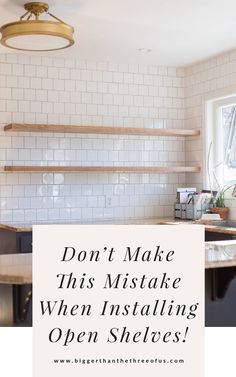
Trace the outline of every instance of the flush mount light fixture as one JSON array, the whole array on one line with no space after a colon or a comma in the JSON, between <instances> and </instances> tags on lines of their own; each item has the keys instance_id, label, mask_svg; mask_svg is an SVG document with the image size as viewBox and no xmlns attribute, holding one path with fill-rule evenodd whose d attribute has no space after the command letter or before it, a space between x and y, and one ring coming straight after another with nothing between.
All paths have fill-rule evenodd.
<instances>
[{"instance_id":1,"label":"flush mount light fixture","mask_svg":"<svg viewBox=\"0 0 236 377\"><path fill-rule=\"evenodd\" d=\"M41 2L28 2L24 6L26 13L21 16L19 21L6 24L1 27L0 30L2 37L0 41L2 45L13 49L29 51L50 51L63 49L72 46L74 43L73 34L74 30L73 27L67 24L49 12L49 7L47 3ZM44 13L48 15L55 20L45 20L39 19L40 15Z\"/></svg>"}]
</instances>

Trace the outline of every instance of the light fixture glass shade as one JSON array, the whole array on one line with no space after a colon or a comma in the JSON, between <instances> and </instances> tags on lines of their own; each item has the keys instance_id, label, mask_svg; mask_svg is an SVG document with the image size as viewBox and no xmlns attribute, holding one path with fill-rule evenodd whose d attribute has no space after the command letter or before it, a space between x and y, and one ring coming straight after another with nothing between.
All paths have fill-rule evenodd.
<instances>
[{"instance_id":1,"label":"light fixture glass shade","mask_svg":"<svg viewBox=\"0 0 236 377\"><path fill-rule=\"evenodd\" d=\"M73 34L74 30L73 27L65 23L49 13L49 15L57 19L58 21L39 20L37 15L35 15L36 19L32 20L22 20L3 25L0 29L2 36L0 43L5 46L13 49L29 51L49 51L63 49L72 46L74 43ZM42 13L45 9L46 3L29 3L24 6L28 11L28 6L43 5Z\"/></svg>"},{"instance_id":2,"label":"light fixture glass shade","mask_svg":"<svg viewBox=\"0 0 236 377\"><path fill-rule=\"evenodd\" d=\"M11 48L13 49L29 51L48 51L61 49L65 48L69 46L69 42L65 39L60 37L47 36L43 35L23 35L21 36L16 36L11 38L6 41L6 46ZM42 50L40 49L40 45L44 46L43 47Z\"/></svg>"}]
</instances>

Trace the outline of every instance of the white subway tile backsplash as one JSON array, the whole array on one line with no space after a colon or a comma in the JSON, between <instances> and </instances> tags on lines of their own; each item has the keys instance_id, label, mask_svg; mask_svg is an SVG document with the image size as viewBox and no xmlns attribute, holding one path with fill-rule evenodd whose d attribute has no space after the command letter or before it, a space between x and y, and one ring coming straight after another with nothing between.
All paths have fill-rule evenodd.
<instances>
[{"instance_id":1,"label":"white subway tile backsplash","mask_svg":"<svg viewBox=\"0 0 236 377\"><path fill-rule=\"evenodd\" d=\"M35 98L36 100L41 102L46 101L48 100L47 93L47 91L43 89L41 90L37 90L36 93ZM31 100L33 100L32 97Z\"/></svg>"},{"instance_id":2,"label":"white subway tile backsplash","mask_svg":"<svg viewBox=\"0 0 236 377\"><path fill-rule=\"evenodd\" d=\"M31 77L30 82L30 87L33 89L41 89L42 87L42 82L41 78Z\"/></svg>"},{"instance_id":3,"label":"white subway tile backsplash","mask_svg":"<svg viewBox=\"0 0 236 377\"><path fill-rule=\"evenodd\" d=\"M48 71L47 67L45 67L41 65L37 66L36 67L36 77L44 78L47 77L48 73Z\"/></svg>"},{"instance_id":4,"label":"white subway tile backsplash","mask_svg":"<svg viewBox=\"0 0 236 377\"><path fill-rule=\"evenodd\" d=\"M17 88L18 84L18 77L16 76L10 75L12 76L7 76L6 81L6 86L9 88Z\"/></svg>"},{"instance_id":5,"label":"white subway tile backsplash","mask_svg":"<svg viewBox=\"0 0 236 377\"><path fill-rule=\"evenodd\" d=\"M2 125L8 122L67 124L90 124L133 127L183 127L184 117L184 95L183 70L170 67L145 66L99 62L86 62L73 59L67 59L21 55L0 55L0 108ZM0 212L1 221L23 221L28 222L64 219L89 220L93 219L142 217L159 216L170 212L170 204L168 200L159 201L159 191L166 190L165 194L174 192L174 187L186 179L177 174L173 176L167 187L159 186L168 183L168 177L162 178L158 175L152 174L63 173L22 173L6 175L6 179L0 182L2 208ZM184 163L185 155L185 143L181 140L166 141L159 138L145 138L137 136L91 135L66 134L20 133L12 136L0 135L0 154L2 163L33 164L68 164L122 165L165 164L169 162Z\"/></svg>"},{"instance_id":6,"label":"white subway tile backsplash","mask_svg":"<svg viewBox=\"0 0 236 377\"><path fill-rule=\"evenodd\" d=\"M10 64L1 63L0 70L0 74L6 76L11 75L12 73L12 65Z\"/></svg>"}]
</instances>

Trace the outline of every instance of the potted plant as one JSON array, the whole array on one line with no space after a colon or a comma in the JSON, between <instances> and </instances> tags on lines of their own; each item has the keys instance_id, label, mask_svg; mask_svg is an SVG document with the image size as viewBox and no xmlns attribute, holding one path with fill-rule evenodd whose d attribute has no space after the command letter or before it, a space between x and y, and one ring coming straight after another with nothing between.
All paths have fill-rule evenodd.
<instances>
[{"instance_id":1,"label":"potted plant","mask_svg":"<svg viewBox=\"0 0 236 377\"><path fill-rule=\"evenodd\" d=\"M217 197L213 197L212 202L213 207L211 208L211 212L214 213L219 214L222 220L227 220L229 212L229 208L225 206L225 193L228 189L232 187L234 185L232 185L228 187L224 187L219 190L216 196Z\"/></svg>"}]
</instances>

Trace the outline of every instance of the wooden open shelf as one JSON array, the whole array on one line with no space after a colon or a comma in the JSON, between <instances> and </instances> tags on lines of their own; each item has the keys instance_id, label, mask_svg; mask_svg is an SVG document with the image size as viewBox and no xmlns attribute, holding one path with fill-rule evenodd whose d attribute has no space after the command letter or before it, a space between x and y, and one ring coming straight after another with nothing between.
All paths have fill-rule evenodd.
<instances>
[{"instance_id":1,"label":"wooden open shelf","mask_svg":"<svg viewBox=\"0 0 236 377\"><path fill-rule=\"evenodd\" d=\"M4 129L5 131L18 132L46 132L69 133L94 134L101 134L124 135L129 135L152 136L175 136L179 137L190 136L200 136L200 130L190 129L170 129L142 128L120 127L96 126L63 125L41 124L22 124L12 123L5 126Z\"/></svg>"},{"instance_id":2,"label":"wooden open shelf","mask_svg":"<svg viewBox=\"0 0 236 377\"><path fill-rule=\"evenodd\" d=\"M85 126L75 125L25 124L12 123L5 126L3 130L10 132L46 132L69 133L94 134L126 135L155 136L178 136L182 137L187 136L200 136L200 130L188 129L166 129L144 128L117 127L101 126L95 126L89 125ZM57 166L4 166L0 167L0 171L11 172L92 172L131 173L197 173L201 171L200 166L61 166L55 165Z\"/></svg>"},{"instance_id":3,"label":"wooden open shelf","mask_svg":"<svg viewBox=\"0 0 236 377\"><path fill-rule=\"evenodd\" d=\"M156 166L3 166L0 170L7 172L97 172L128 173L197 173L201 171L201 168L198 166L183 166L175 167L177 166L172 167L170 166L166 167Z\"/></svg>"}]
</instances>

